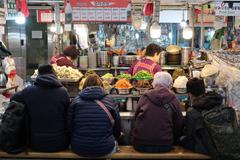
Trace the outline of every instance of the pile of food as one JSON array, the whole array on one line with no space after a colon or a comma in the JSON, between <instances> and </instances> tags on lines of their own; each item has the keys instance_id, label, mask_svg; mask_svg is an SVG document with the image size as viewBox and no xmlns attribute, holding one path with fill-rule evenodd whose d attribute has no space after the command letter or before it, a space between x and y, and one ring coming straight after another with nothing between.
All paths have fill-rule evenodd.
<instances>
[{"instance_id":1,"label":"pile of food","mask_svg":"<svg viewBox=\"0 0 240 160\"><path fill-rule=\"evenodd\" d=\"M103 81L103 83L104 89L109 90L113 89L112 88L111 84L107 81Z\"/></svg>"},{"instance_id":2,"label":"pile of food","mask_svg":"<svg viewBox=\"0 0 240 160\"><path fill-rule=\"evenodd\" d=\"M120 89L128 89L132 88L132 86L130 82L128 80L124 79L120 79L120 81L119 79L115 85L115 88Z\"/></svg>"},{"instance_id":3,"label":"pile of food","mask_svg":"<svg viewBox=\"0 0 240 160\"><path fill-rule=\"evenodd\" d=\"M104 75L100 78L106 79L110 78L108 79L113 78L114 78L112 74L108 73Z\"/></svg>"},{"instance_id":4,"label":"pile of food","mask_svg":"<svg viewBox=\"0 0 240 160\"><path fill-rule=\"evenodd\" d=\"M59 79L71 79L78 80L82 78L83 76L83 75L79 70L75 69L74 69L71 67L62 66L58 66L55 64L52 65Z\"/></svg>"},{"instance_id":5,"label":"pile of food","mask_svg":"<svg viewBox=\"0 0 240 160\"><path fill-rule=\"evenodd\" d=\"M129 74L121 74L117 76L116 79L131 79L133 77Z\"/></svg>"},{"instance_id":6,"label":"pile of food","mask_svg":"<svg viewBox=\"0 0 240 160\"><path fill-rule=\"evenodd\" d=\"M139 80L148 80L152 79L152 76L150 72L144 70L137 72L133 77L134 79Z\"/></svg>"},{"instance_id":7,"label":"pile of food","mask_svg":"<svg viewBox=\"0 0 240 160\"><path fill-rule=\"evenodd\" d=\"M143 80L139 80L136 85L136 88L152 88L152 87L149 81Z\"/></svg>"}]
</instances>

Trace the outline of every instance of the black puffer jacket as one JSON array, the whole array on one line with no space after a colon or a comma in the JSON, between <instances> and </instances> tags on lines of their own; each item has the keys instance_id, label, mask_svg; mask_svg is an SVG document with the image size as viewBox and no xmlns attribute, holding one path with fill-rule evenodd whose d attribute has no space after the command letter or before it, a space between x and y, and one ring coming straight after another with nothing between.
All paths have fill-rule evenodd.
<instances>
[{"instance_id":1,"label":"black puffer jacket","mask_svg":"<svg viewBox=\"0 0 240 160\"><path fill-rule=\"evenodd\" d=\"M103 156L110 153L113 149L115 145L115 140L119 138L120 134L120 118L117 105L114 102L112 98L108 96L102 88L98 87L89 87L85 89L75 98L70 107L69 110L68 122L71 133L71 147L72 151L80 155L94 157ZM109 118L103 109L98 106L94 100L99 100L103 102L112 115L115 120L115 124L113 127Z\"/></svg>"},{"instance_id":2,"label":"black puffer jacket","mask_svg":"<svg viewBox=\"0 0 240 160\"><path fill-rule=\"evenodd\" d=\"M63 150L67 148L69 144L69 140L67 132L66 122L67 114L67 109L69 106L70 102L68 94L66 90L58 80L56 76L52 75L42 75L37 77L35 84L26 88L22 91L15 94L11 99L11 101L13 100L24 103L27 107L29 112L30 120L30 142L31 148L38 151L51 152Z\"/></svg>"}]
</instances>

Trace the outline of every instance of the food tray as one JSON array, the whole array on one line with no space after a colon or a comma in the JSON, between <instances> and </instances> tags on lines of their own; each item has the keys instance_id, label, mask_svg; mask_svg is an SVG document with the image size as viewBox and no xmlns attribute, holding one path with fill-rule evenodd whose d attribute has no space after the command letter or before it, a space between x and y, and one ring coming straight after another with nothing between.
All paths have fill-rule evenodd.
<instances>
[{"instance_id":1,"label":"food tray","mask_svg":"<svg viewBox=\"0 0 240 160\"><path fill-rule=\"evenodd\" d=\"M125 95L130 94L130 90L128 89L116 89L118 90L118 94L123 95Z\"/></svg>"},{"instance_id":2,"label":"food tray","mask_svg":"<svg viewBox=\"0 0 240 160\"><path fill-rule=\"evenodd\" d=\"M186 88L175 88L175 92L181 94L187 93L187 92Z\"/></svg>"},{"instance_id":3,"label":"food tray","mask_svg":"<svg viewBox=\"0 0 240 160\"><path fill-rule=\"evenodd\" d=\"M140 95L142 95L146 93L148 90L149 92L149 88L137 88L137 90L138 90Z\"/></svg>"}]
</instances>

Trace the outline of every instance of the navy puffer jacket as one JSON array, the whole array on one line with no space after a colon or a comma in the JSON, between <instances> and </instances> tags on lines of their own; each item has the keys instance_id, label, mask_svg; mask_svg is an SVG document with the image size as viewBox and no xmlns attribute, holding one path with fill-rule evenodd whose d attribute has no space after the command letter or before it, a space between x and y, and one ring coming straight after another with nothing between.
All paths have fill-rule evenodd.
<instances>
[{"instance_id":1,"label":"navy puffer jacket","mask_svg":"<svg viewBox=\"0 0 240 160\"><path fill-rule=\"evenodd\" d=\"M71 132L71 147L72 151L80 155L91 157L95 157L102 156L109 154L113 149L115 145L115 140L119 138L120 134L120 118L118 108L111 97L108 96L104 90L100 87L89 87L83 90L73 101L69 109L68 120L68 125ZM113 128L109 118L104 110L98 106L94 100L99 100L104 103L107 108L110 112L115 120L115 124Z\"/></svg>"},{"instance_id":2,"label":"navy puffer jacket","mask_svg":"<svg viewBox=\"0 0 240 160\"><path fill-rule=\"evenodd\" d=\"M45 152L53 152L63 150L67 148L69 144L69 139L67 129L67 110L70 104L70 99L66 89L64 88L55 75L47 74L45 75L40 75L38 76L34 85L30 86L26 88L22 91L15 94L11 99L25 104L28 108L30 119L30 147L35 150Z\"/></svg>"}]
</instances>

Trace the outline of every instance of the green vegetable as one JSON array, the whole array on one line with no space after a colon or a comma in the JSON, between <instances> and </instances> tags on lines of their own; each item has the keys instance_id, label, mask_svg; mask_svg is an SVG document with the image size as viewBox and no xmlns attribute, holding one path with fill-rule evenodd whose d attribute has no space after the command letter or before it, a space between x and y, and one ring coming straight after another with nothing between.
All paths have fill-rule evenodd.
<instances>
[{"instance_id":1,"label":"green vegetable","mask_svg":"<svg viewBox=\"0 0 240 160\"><path fill-rule=\"evenodd\" d=\"M121 74L116 77L118 79L131 79L133 77L129 74Z\"/></svg>"},{"instance_id":2,"label":"green vegetable","mask_svg":"<svg viewBox=\"0 0 240 160\"><path fill-rule=\"evenodd\" d=\"M144 70L137 72L133 77L134 79L141 80L148 80L152 79L152 76L150 72Z\"/></svg>"},{"instance_id":3,"label":"green vegetable","mask_svg":"<svg viewBox=\"0 0 240 160\"><path fill-rule=\"evenodd\" d=\"M104 75L101 77L105 79L111 78L114 78L112 74L108 73Z\"/></svg>"}]
</instances>

